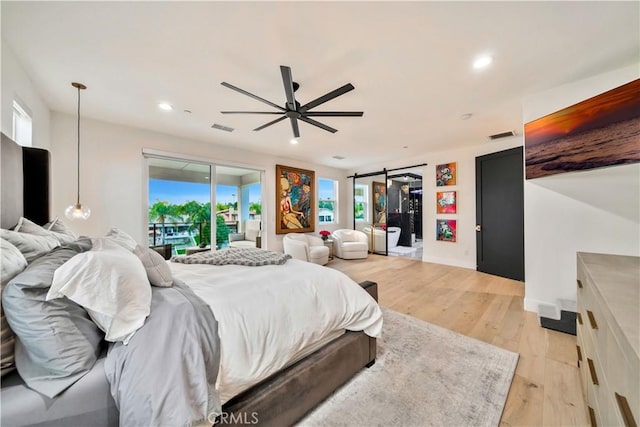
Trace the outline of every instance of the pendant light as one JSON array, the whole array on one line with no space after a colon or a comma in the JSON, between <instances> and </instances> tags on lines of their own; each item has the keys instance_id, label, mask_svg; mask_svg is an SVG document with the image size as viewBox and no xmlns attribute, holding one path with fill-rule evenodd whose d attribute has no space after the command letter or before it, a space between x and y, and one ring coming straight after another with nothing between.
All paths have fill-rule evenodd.
<instances>
[{"instance_id":1,"label":"pendant light","mask_svg":"<svg viewBox=\"0 0 640 427\"><path fill-rule=\"evenodd\" d=\"M70 84L78 90L78 102L77 125L77 196L76 203L68 207L65 211L65 216L71 220L75 220L79 219L86 220L90 217L91 211L86 205L83 206L80 202L80 90L83 90L87 88L84 84L75 82Z\"/></svg>"}]
</instances>

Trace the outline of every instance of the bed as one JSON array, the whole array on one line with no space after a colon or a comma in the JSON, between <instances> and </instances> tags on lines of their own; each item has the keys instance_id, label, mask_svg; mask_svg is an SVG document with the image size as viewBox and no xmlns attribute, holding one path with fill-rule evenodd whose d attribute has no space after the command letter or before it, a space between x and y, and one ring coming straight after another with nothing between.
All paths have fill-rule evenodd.
<instances>
[{"instance_id":1,"label":"bed","mask_svg":"<svg viewBox=\"0 0 640 427\"><path fill-rule=\"evenodd\" d=\"M245 383L227 388L221 397L223 402L222 413L215 422L226 425L240 425L256 421L261 425L292 425L363 368L374 364L376 353L376 340L361 331L335 331L287 356L289 360L276 372L261 372L259 379L245 379ZM2 426L19 425L63 426L74 425L111 426L118 425L120 415L104 374L106 346L102 346L102 353L89 372L58 396L50 399L28 388L15 371L3 376L1 393ZM42 225L50 220L48 190L49 153L44 150L20 147L2 134L2 228L6 229L14 225L22 216ZM229 290L219 289L215 295L206 295L212 291L205 283L211 266L199 265L195 266L175 265L172 269L176 278L187 283L196 295L216 301L226 296ZM230 266L217 270L217 281L223 273L235 278L245 275L240 269L251 269L250 283L261 281L255 274L268 274L271 267L251 267ZM359 285L377 300L377 285L371 281ZM220 313L220 334L224 335L225 324L228 314ZM224 375L219 375L218 384L225 381ZM300 268L299 264L292 262L290 268ZM225 354L222 358L223 373ZM226 346L223 335L222 347ZM264 273L258 271L264 268Z\"/></svg>"}]
</instances>

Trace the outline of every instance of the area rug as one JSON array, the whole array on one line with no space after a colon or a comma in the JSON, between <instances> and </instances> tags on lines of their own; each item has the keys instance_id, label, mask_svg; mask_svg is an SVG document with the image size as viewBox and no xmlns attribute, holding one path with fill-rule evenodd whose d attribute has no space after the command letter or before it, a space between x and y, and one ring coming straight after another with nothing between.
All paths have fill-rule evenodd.
<instances>
[{"instance_id":1,"label":"area rug","mask_svg":"<svg viewBox=\"0 0 640 427\"><path fill-rule=\"evenodd\" d=\"M359 373L301 421L298 426L498 426L518 359L517 354L399 313L383 308L384 319L383 336L378 341L378 355L375 365Z\"/></svg>"}]
</instances>

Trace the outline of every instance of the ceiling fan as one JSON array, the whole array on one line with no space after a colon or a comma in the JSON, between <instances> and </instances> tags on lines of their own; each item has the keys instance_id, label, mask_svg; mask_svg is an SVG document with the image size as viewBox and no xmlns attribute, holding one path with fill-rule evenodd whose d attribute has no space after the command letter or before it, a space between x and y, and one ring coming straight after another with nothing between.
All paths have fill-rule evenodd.
<instances>
[{"instance_id":1,"label":"ceiling fan","mask_svg":"<svg viewBox=\"0 0 640 427\"><path fill-rule=\"evenodd\" d=\"M299 88L299 84L293 81L291 68L287 66L280 66L286 98L285 106L281 106L239 88L226 82L220 83L224 86L269 105L280 111L221 111L222 114L273 114L282 116L253 130L258 131L288 118L290 119L293 132L295 138L300 137L298 120L311 124L332 133L337 132L337 129L330 127L311 118L312 117L337 117L346 116L361 117L364 112L326 111L308 111L354 89L352 84L348 83L341 87L302 105L295 99L295 92Z\"/></svg>"}]
</instances>

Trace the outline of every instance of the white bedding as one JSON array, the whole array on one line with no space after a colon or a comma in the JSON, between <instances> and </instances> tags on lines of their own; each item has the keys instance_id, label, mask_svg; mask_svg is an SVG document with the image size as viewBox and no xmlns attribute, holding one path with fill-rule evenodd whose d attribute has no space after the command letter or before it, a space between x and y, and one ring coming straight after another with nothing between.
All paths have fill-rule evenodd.
<instances>
[{"instance_id":1,"label":"white bedding","mask_svg":"<svg viewBox=\"0 0 640 427\"><path fill-rule=\"evenodd\" d=\"M291 258L284 265L252 267L232 265L222 266L170 263L174 277L183 281L201 298L210 305L219 323L219 333L221 344L221 360L217 386L223 403L239 393L281 369L315 343L340 330L363 331L370 336L379 337L382 329L382 313L374 299L355 282L339 271Z\"/></svg>"}]
</instances>

